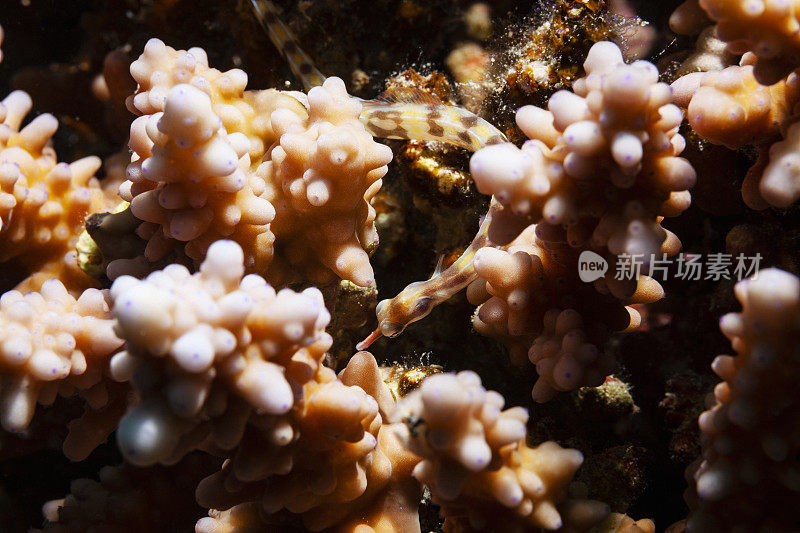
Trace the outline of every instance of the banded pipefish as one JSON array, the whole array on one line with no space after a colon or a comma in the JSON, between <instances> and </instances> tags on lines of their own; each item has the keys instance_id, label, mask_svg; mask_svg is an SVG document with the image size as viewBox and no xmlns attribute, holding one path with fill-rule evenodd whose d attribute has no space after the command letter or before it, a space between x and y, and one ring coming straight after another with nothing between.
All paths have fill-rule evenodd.
<instances>
[{"instance_id":1,"label":"banded pipefish","mask_svg":"<svg viewBox=\"0 0 800 533\"><path fill-rule=\"evenodd\" d=\"M505 135L487 121L467 110L457 106L447 105L431 95L415 89L403 89L388 92L374 99L366 100L355 97L362 105L360 120L372 135L379 138L436 141L447 143L473 151L488 145L509 141ZM326 77L321 73L307 53L302 50L288 26L279 18L276 6L268 0L251 0L256 17L277 49L286 60L296 77L300 80L306 91L323 83Z\"/></svg>"},{"instance_id":2,"label":"banded pipefish","mask_svg":"<svg viewBox=\"0 0 800 533\"><path fill-rule=\"evenodd\" d=\"M404 88L387 92L377 98L369 100L353 97L360 102L362 111L359 118L369 133L378 138L435 141L451 144L474 152L486 146L509 141L505 135L486 120L463 108L445 104L433 96L416 89ZM382 300L376 307L378 326L369 336L357 345L357 350L365 349L381 336L392 337L399 335L408 325L424 318L437 306L474 281L477 276L473 263L474 254L481 248L490 244L488 229L495 211L502 208L494 200L487 214L483 217L477 234L462 255L446 269L437 268L430 279L409 284L394 298ZM326 78L316 66L311 58L300 46L288 26L280 19L277 8L270 0L250 0L257 18L273 43L307 91L322 84Z\"/></svg>"}]
</instances>

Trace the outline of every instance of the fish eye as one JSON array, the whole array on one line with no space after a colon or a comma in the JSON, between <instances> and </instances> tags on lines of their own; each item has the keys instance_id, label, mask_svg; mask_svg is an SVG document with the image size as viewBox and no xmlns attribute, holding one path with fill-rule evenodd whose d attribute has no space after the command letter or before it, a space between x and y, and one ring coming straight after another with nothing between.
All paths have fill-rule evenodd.
<instances>
[{"instance_id":1,"label":"fish eye","mask_svg":"<svg viewBox=\"0 0 800 533\"><path fill-rule=\"evenodd\" d=\"M381 332L383 336L388 337L394 337L398 335L402 332L403 328L399 325L395 323L387 321L383 321L380 325Z\"/></svg>"},{"instance_id":2,"label":"fish eye","mask_svg":"<svg viewBox=\"0 0 800 533\"><path fill-rule=\"evenodd\" d=\"M431 304L432 302L430 298L422 298L414 305L413 312L416 315L426 313L430 310Z\"/></svg>"}]
</instances>

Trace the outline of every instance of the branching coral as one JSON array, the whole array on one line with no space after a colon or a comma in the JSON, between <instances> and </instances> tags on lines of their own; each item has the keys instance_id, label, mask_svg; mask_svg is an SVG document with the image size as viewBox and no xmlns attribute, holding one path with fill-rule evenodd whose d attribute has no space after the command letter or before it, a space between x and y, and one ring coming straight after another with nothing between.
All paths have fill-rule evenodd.
<instances>
[{"instance_id":1,"label":"branching coral","mask_svg":"<svg viewBox=\"0 0 800 533\"><path fill-rule=\"evenodd\" d=\"M715 405L700 416L699 422L703 435L703 460L695 473L697 501L687 523L687 531L740 530L796 531L799 523L791 502L797 501L800 488L797 458L800 448L798 432L800 413L794 390L800 371L800 356L797 343L800 332L800 280L791 274L775 269L760 271L757 277L738 282L735 293L743 308L741 313L731 313L721 318L720 327L739 355L717 357L712 364L713 371L724 380L714 388Z\"/></svg>"},{"instance_id":2,"label":"branching coral","mask_svg":"<svg viewBox=\"0 0 800 533\"><path fill-rule=\"evenodd\" d=\"M757 57L754 74L761 83L772 84L784 77L800 64L800 39L798 35L800 27L800 4L794 0L777 1L719 0L699 0L699 5L717 25L717 36L726 42L729 50L735 54L742 54L749 51L754 52Z\"/></svg>"},{"instance_id":3,"label":"branching coral","mask_svg":"<svg viewBox=\"0 0 800 533\"><path fill-rule=\"evenodd\" d=\"M175 461L195 446L224 453L231 458L222 471L201 483L198 494L201 504L220 510L250 501L256 493L264 512L271 516L284 509L302 516L306 526L316 531L340 522L380 496L388 483L406 491L400 473L410 454L401 451L390 434L383 434L378 399L386 410L391 407L391 398L370 355L353 359L349 370L338 381L334 372L320 363L332 341L324 331L329 319L318 290L310 288L299 294L287 289L276 293L259 275L242 276L244 270L242 249L229 240L212 243L198 273L191 275L183 266L171 265L141 281L125 276L116 279L111 290L118 332L126 341L125 349L112 359L112 375L119 380L131 380L140 399L119 423L118 441L127 460L138 465Z\"/></svg>"},{"instance_id":4,"label":"branching coral","mask_svg":"<svg viewBox=\"0 0 800 533\"><path fill-rule=\"evenodd\" d=\"M597 350L610 331L624 329L631 325L632 315L621 305L613 300L597 294L580 280L571 280L577 270L576 256L568 247L548 248L536 235L537 226L530 225L504 250L486 247L476 253L474 265L479 278L469 288L467 294L471 302L479 305L473 319L473 325L480 333L498 338L508 347L512 362L521 366L527 360L535 364L539 378L533 388L533 397L538 401L547 401L558 391L572 390L578 386L600 383L613 369L613 359ZM587 305L580 308L583 313L590 313L591 323L585 324L580 312L573 308L563 309L559 307L570 300L564 293L583 294Z\"/></svg>"},{"instance_id":5,"label":"branching coral","mask_svg":"<svg viewBox=\"0 0 800 533\"><path fill-rule=\"evenodd\" d=\"M386 418L393 405L390 392L382 382L374 358L365 351L354 356L338 380L332 370L323 368L299 391L298 406L282 418L260 416L253 420L239 447L231 452L231 459L220 472L204 480L198 488L198 501L210 508L227 509L236 504L230 512L198 522L198 532L216 531L214 524L240 520L255 522L259 513L267 523L297 523L299 517L307 530L316 531L335 526L337 531L372 531L367 526L377 531L420 531L416 515L419 487L409 478L410 471L418 459L400 446Z\"/></svg>"},{"instance_id":6,"label":"branching coral","mask_svg":"<svg viewBox=\"0 0 800 533\"><path fill-rule=\"evenodd\" d=\"M0 298L0 422L16 435L0 439L4 459L23 457L43 426L54 425L51 441L62 439L74 408L86 413L70 423L63 450L70 459L83 460L112 433L126 465L99 471L99 482L78 480L68 497L45 504L48 531L184 530L194 520L196 532L323 531L373 532L470 531L654 532L655 524L608 511L624 511L656 470L657 482L672 478L658 461L668 449L643 411L663 396L664 373L699 371L707 339L670 343L670 336L695 337L719 309L730 309L721 284L690 285L715 295L703 314L661 299L665 292L647 270L660 268L682 245L662 224L687 209L696 173L682 154L681 105L688 108L696 151L702 155L702 138L737 149L756 144L762 156L743 183L750 207L787 207L798 198L796 41L794 3L721 1L687 0L671 19L676 30L694 34L707 25L706 9L731 49L749 53L732 68L708 28L699 33L698 55L682 67L716 72L688 75L669 88L650 62L624 63L621 49L607 41L592 45L581 73L575 59L598 38L619 38L620 23L608 14L631 7L597 0L558 0L543 18L516 76L504 75L519 91L496 91L496 98L543 102L552 88L572 86L551 96L546 110L527 105L515 114L518 130L492 127L515 102L503 101L484 118L396 81L373 101L352 98L339 78L324 78L288 30L308 23L298 16L286 26L271 1L240 2L254 28L251 7L307 85L307 93L248 90L245 71L212 69L203 49L175 50L153 39L130 68L138 87L127 103L133 113L124 183L109 157L102 189L95 178L99 157L58 164L53 147L56 118L43 113L22 129L31 98L14 91L0 106L0 281L19 264L33 275ZM716 405L702 416L703 461L695 472L688 531L797 530L797 402L791 392L799 366L796 350L800 280L770 269L736 288L745 310L723 318L722 327L739 356L717 358ZM434 143L396 163L456 174L460 185L447 192L450 211L420 208L397 180L391 186L394 250L375 273L368 257L377 246L376 200L393 154L373 136L452 144L450 161ZM398 267L410 276L429 267L427 254L403 254L402 242L417 243L474 219L488 202L491 206L465 253L443 258L431 279L411 284L396 297L378 304L379 327L361 346L429 315L434 327L409 332L401 344L375 356L349 350L375 293L396 286ZM691 249L712 253L728 223L759 223L752 211L711 218L702 205L676 224ZM382 49L377 69L359 45L372 5L352 2L359 21L332 54L354 57L348 68L378 81L399 57L393 49ZM505 344L518 370L482 356L498 347L467 332L471 305L474 329ZM439 7L402 1L396 17L413 27ZM440 327L454 314L432 309L466 286L468 302L454 302L463 329ZM255 61L232 26L230 64L254 69ZM110 42L130 42L147 24L144 12L132 13L132 34L102 33ZM689 420L702 385L673 407L675 420ZM330 9L327 2L302 3L282 11L306 16ZM506 65L513 52L502 37L484 47ZM531 377L537 403L560 397L531 413L517 405L526 403ZM503 392L487 391L475 372L441 373L448 367L474 368ZM505 36L516 30L497 2L495 26ZM789 229L793 211L770 212L772 228ZM503 87L498 71L485 71L478 90ZM617 340L611 332L635 329L644 321L643 333ZM618 376L595 388L614 368L614 354L621 362ZM593 14L588 27L568 35L584 14ZM465 194L470 178L489 199ZM86 77L92 79L102 61L86 60ZM4 491L0 485L0 529L4 529ZM625 398L618 406L606 396L613 389ZM197 487L198 508L184 487ZM529 137L520 147L504 141L509 138ZM94 456L116 454L112 443ZM648 349L667 357L636 357ZM184 496L172 511L172 491ZM652 511L654 497L639 502ZM86 289L93 282L111 290Z\"/></svg>"},{"instance_id":7,"label":"branching coral","mask_svg":"<svg viewBox=\"0 0 800 533\"><path fill-rule=\"evenodd\" d=\"M440 505L446 531L465 531L491 529L491 524L502 523L505 531L528 531L535 526L551 530L562 528L563 521L556 507L566 499L566 488L583 459L579 451L560 448L555 442L546 442L533 449L525 443L527 411L518 407L501 411L505 402L499 393L484 390L477 374L465 371L458 374L440 374L427 378L419 389L403 399L396 414L406 422L402 437L414 452L423 458L413 471L414 478L430 487L434 501ZM601 520L608 511L602 504L586 501L584 513L593 516L595 521Z\"/></svg>"},{"instance_id":8,"label":"branching coral","mask_svg":"<svg viewBox=\"0 0 800 533\"><path fill-rule=\"evenodd\" d=\"M752 62L754 55L748 54L743 58L741 66L733 66L720 71L689 74L673 83L676 102L688 108L689 123L698 134L710 142L736 149L749 144L757 145L760 157L747 173L742 188L743 199L752 209L763 209L770 206L787 207L800 198L800 193L797 189L798 171L793 161L797 156L796 108L800 94L798 87L798 75L794 73L770 86L761 85L755 80Z\"/></svg>"},{"instance_id":9,"label":"branching coral","mask_svg":"<svg viewBox=\"0 0 800 533\"><path fill-rule=\"evenodd\" d=\"M358 120L362 106L348 96L341 81L333 78L308 93L290 96L273 91L244 91L248 76L238 68L224 73L208 67L205 52L198 48L179 52L156 40L150 40L141 58L132 64L131 71L140 86L128 106L142 116L131 125L131 147L135 154L119 194L131 204L131 212L143 222L136 232L148 240L145 256L149 262L160 260L180 243L188 256L199 264L210 244L221 238L232 238L245 249L247 271L262 273L281 282L295 280L299 269L307 278L324 283L334 274L366 287L374 280L366 251L372 251L378 242L370 200L379 189L392 153L385 146L375 143ZM127 261L109 267L111 277L135 267ZM274 248L279 251L273 265Z\"/></svg>"},{"instance_id":10,"label":"branching coral","mask_svg":"<svg viewBox=\"0 0 800 533\"><path fill-rule=\"evenodd\" d=\"M19 432L26 428L33 417L36 403L51 405L58 394L65 396L79 394L91 409L97 411L107 406L113 400L113 392L109 392L108 362L111 355L123 342L113 334L111 316L104 292L89 288L77 300L69 294L61 282L54 279L43 283L41 293L33 292L23 295L17 291L6 292L0 299L0 377L1 404L0 419L5 430ZM81 432L81 420L75 421L72 433L65 443L65 453L76 459L82 459L113 430L116 420L101 425L97 417L88 412L86 417L96 424L93 430Z\"/></svg>"},{"instance_id":11,"label":"branching coral","mask_svg":"<svg viewBox=\"0 0 800 533\"><path fill-rule=\"evenodd\" d=\"M241 248L231 241L218 241L212 245L198 273L191 275L185 267L173 264L141 281L126 275L117 279L111 289L117 332L126 342L124 349L111 360L112 376L119 381L132 381L141 399L120 422L119 442L128 461L141 465L175 460L210 435L215 445L227 450L239 442L251 408L267 415L282 415L289 411L294 403L293 386L299 386L312 377L331 341L324 329L330 319L318 289L308 289L301 294L285 289L277 293L260 276L250 275L242 279L244 258Z\"/></svg>"},{"instance_id":12,"label":"branching coral","mask_svg":"<svg viewBox=\"0 0 800 533\"><path fill-rule=\"evenodd\" d=\"M146 223L138 228L139 235L150 233L145 255L151 262L160 259L169 251L169 239L186 242L186 254L196 260L202 259L209 243L227 236L244 241L247 248L256 251L249 259L254 265L263 266L271 259L269 224L274 217L274 209L267 201L257 197L247 182L249 140L244 135L228 134L221 127L221 120L212 110L211 100L206 93L188 84L178 84L169 91L163 112L137 119L132 126L131 145L139 158L127 169L130 181L123 185L122 198L131 202L132 213ZM134 182L141 189L155 183L160 184L157 188L134 193Z\"/></svg>"},{"instance_id":13,"label":"branching coral","mask_svg":"<svg viewBox=\"0 0 800 533\"><path fill-rule=\"evenodd\" d=\"M177 51L156 40L150 40L140 58L131 65L131 72L139 85L136 94L128 99L129 109L143 116L132 123L130 144L134 157L127 170L127 181L119 188L122 198L130 202L133 214L143 222L136 232L149 241L144 255L149 262L159 260L175 245L182 242L187 255L199 263L212 241L225 237L233 238L246 249L248 266L264 270L271 259L273 238L268 224L274 217L274 207L256 194L264 190L264 183L251 173L251 151L256 163L266 149L252 128L268 129L263 120L258 124L252 125L256 110L242 98L248 77L242 70L234 70L224 73L208 67L205 51L196 47L188 51ZM115 278L113 263L109 275Z\"/></svg>"},{"instance_id":14,"label":"branching coral","mask_svg":"<svg viewBox=\"0 0 800 533\"><path fill-rule=\"evenodd\" d=\"M757 162L748 174L743 185L743 197L750 207L762 209L769 205L781 208L788 207L800 198L800 122L794 122L786 129L783 140L774 143L769 148L769 162L765 165L763 152L761 162ZM757 175L760 169L761 175Z\"/></svg>"},{"instance_id":15,"label":"branching coral","mask_svg":"<svg viewBox=\"0 0 800 533\"><path fill-rule=\"evenodd\" d=\"M348 96L343 82L337 78L329 78L322 86L311 89L308 94L308 118L285 112L272 113L272 126L280 140L271 150L271 157L258 170L268 184L266 195L277 208L278 213L272 226L277 238L276 246L285 248L284 254L290 264L310 264L308 276L313 280L322 282L329 278L328 270L361 286L371 285L374 277L367 253L375 250L378 239L374 225L375 211L369 202L379 190L392 155L390 148L373 141L360 122L361 104Z\"/></svg>"},{"instance_id":16,"label":"branching coral","mask_svg":"<svg viewBox=\"0 0 800 533\"><path fill-rule=\"evenodd\" d=\"M17 260L34 271L65 267L77 271L74 246L87 214L107 208L108 201L93 176L100 166L100 159L92 156L67 164L58 162L50 141L58 126L57 120L50 114L41 114L20 130L21 124L33 105L30 97L22 91L15 91L6 97L0 105L0 224L0 261ZM79 283L70 284L70 289L85 288L92 281L78 273ZM40 282L29 285L27 289L37 289Z\"/></svg>"},{"instance_id":17,"label":"branching coral","mask_svg":"<svg viewBox=\"0 0 800 533\"><path fill-rule=\"evenodd\" d=\"M512 360L520 362L525 351L542 377L534 388L533 397L542 402L551 398L557 391L598 384L611 369L611 360L597 354L609 331L638 327L639 313L623 304L656 301L664 295L659 283L639 271L611 273L592 280L599 293L585 305L602 318L584 329L581 316L571 308L578 295L586 292L577 278L581 250L613 264L636 257L647 268L657 257L675 254L681 246L678 239L659 225L664 216L678 216L690 203L689 189L697 176L688 161L678 157L686 144L677 132L683 115L671 101L670 87L658 81L657 68L642 60L626 66L619 48L609 41L594 44L584 65L588 76L574 82L575 93L560 91L550 99L548 111L528 105L517 112L517 124L531 139L521 149L509 143L485 147L472 157L469 168L480 192L492 195L494 203L471 246L449 270L427 281L411 284L395 298L378 304L379 327L361 346L366 346L380 334L395 336L411 321L418 320L453 292L439 289L441 284L456 290L480 276L470 289L470 301L481 305L474 322L477 330L502 339L511 349Z\"/></svg>"},{"instance_id":18,"label":"branching coral","mask_svg":"<svg viewBox=\"0 0 800 533\"><path fill-rule=\"evenodd\" d=\"M702 461L688 470L690 489L687 499L692 507L686 531L743 530L792 531L800 525L788 502L797 498L797 434L780 429L796 425L797 403L790 390L798 365L796 349L798 300L800 285L795 276L772 268L737 284L735 292L744 310L723 316L720 326L738 355L717 357L711 367L724 381L714 388L715 404L699 418L703 447ZM717 24L717 34L733 53L745 53L739 67L730 67L722 71L688 75L673 83L678 103L688 107L689 123L704 139L736 149L751 143L759 149L758 159L749 170L742 185L742 197L750 208L788 207L800 197L797 182L797 128L798 78L795 70L799 65L797 33L797 2L723 2L700 0L699 4Z\"/></svg>"},{"instance_id":19,"label":"branching coral","mask_svg":"<svg viewBox=\"0 0 800 533\"><path fill-rule=\"evenodd\" d=\"M681 244L660 225L663 216L676 216L688 206L695 174L689 162L677 156L685 145L677 130L683 115L670 101L670 87L657 82L657 69L643 60L625 66L619 49L612 43L602 42L593 46L584 65L588 76L574 82L575 93L560 91L549 100L549 111L530 106L518 110L517 123L531 139L521 149L509 144L487 147L471 158L471 172L480 191L494 196L512 216L539 224L524 231L506 250L484 249L475 254L475 270L486 285L473 287L471 301L483 304L476 315L476 329L499 337L512 346L512 358L520 361L525 350L542 378L534 389L534 398L548 400L557 390L569 390L582 384L597 384L610 369L609 360L599 355L596 346L604 341L606 333L589 332L589 342L579 314L563 305L566 295L582 293L581 281L577 281L579 250L599 252L613 265L623 257L639 257L645 266L659 253L675 254ZM598 291L624 302L659 300L664 291L648 276L621 277L612 272L594 282ZM596 313L612 330L638 326L638 315L631 309L628 316L615 301L596 298L592 306L602 306L606 312Z\"/></svg>"},{"instance_id":20,"label":"branching coral","mask_svg":"<svg viewBox=\"0 0 800 533\"><path fill-rule=\"evenodd\" d=\"M613 43L603 42L593 46L583 64L588 76L574 82L575 94L561 90L550 98L548 112L531 106L520 109L517 114L518 125L532 140L521 154L505 144L503 154L494 155L490 148L472 158L471 169L480 191L493 194L515 214L540 216L544 224L564 227L566 241L575 248L587 243L593 248L617 256L624 253L649 255L657 252L668 236L659 224L660 217L677 215L688 206L690 198L688 190L695 182L695 173L687 161L678 157L684 146L683 138L676 132L683 115L671 102L669 87L658 82L658 72L652 64L641 60L626 66L618 48ZM623 298L622 293L612 288L611 292Z\"/></svg>"},{"instance_id":21,"label":"branching coral","mask_svg":"<svg viewBox=\"0 0 800 533\"><path fill-rule=\"evenodd\" d=\"M728 51L744 55L739 66L702 74L689 74L673 83L677 102L688 109L689 122L697 133L708 141L736 149L748 144L757 145L760 157L749 171L742 186L743 199L752 209L764 209L770 206L786 208L800 197L797 187L798 173L795 162L797 150L794 127L798 94L798 77L794 71L800 63L800 42L797 38L799 6L794 2L776 3L704 0L698 4L717 22L716 35L727 43ZM682 18L679 9L673 17Z\"/></svg>"},{"instance_id":22,"label":"branching coral","mask_svg":"<svg viewBox=\"0 0 800 533\"><path fill-rule=\"evenodd\" d=\"M714 144L721 144L733 149L749 144L762 143L776 136L786 120L792 113L798 98L797 75L770 86L763 86L756 81L751 63L740 66L732 66L720 71L689 74L673 84L676 102L688 108L687 117L694 131Z\"/></svg>"}]
</instances>

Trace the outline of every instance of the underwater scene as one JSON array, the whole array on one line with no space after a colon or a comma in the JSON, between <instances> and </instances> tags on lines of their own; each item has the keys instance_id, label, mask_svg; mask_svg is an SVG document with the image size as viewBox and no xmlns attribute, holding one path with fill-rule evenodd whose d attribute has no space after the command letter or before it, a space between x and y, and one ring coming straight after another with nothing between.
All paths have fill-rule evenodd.
<instances>
[{"instance_id":1,"label":"underwater scene","mask_svg":"<svg viewBox=\"0 0 800 533\"><path fill-rule=\"evenodd\" d=\"M0 531L80 533L196 532L201 533L526 533L800 533L800 13L798 0L1 0L0 25Z\"/></svg>"}]
</instances>

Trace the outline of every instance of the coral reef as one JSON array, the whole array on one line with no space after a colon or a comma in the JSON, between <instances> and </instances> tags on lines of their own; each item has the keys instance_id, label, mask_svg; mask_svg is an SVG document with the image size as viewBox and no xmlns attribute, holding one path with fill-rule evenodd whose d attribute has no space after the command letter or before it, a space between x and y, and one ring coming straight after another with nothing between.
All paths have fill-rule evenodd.
<instances>
[{"instance_id":1,"label":"coral reef","mask_svg":"<svg viewBox=\"0 0 800 533\"><path fill-rule=\"evenodd\" d=\"M795 69L800 61L800 40L797 35L798 19L798 6L794 1L780 2L748 2L744 0L699 0L699 5L716 24L717 34L727 45L728 50L736 55L751 51L758 57L755 63L755 76L763 84L773 84Z\"/></svg>"},{"instance_id":2,"label":"coral reef","mask_svg":"<svg viewBox=\"0 0 800 533\"><path fill-rule=\"evenodd\" d=\"M673 15L672 25L679 31L689 34L688 21L700 7L715 23L714 34L725 43L729 52L742 55L740 65L702 74L697 73L687 74L673 83L677 102L688 109L688 119L693 129L707 141L736 149L746 145L756 145L760 156L750 169L742 186L742 198L752 209L764 209L768 207L787 207L800 198L800 191L796 189L797 171L793 156L796 151L796 137L797 75L794 71L800 63L796 33L798 7L791 2L780 6L771 3L723 2L707 0L698 2L687 1Z\"/></svg>"},{"instance_id":3,"label":"coral reef","mask_svg":"<svg viewBox=\"0 0 800 533\"><path fill-rule=\"evenodd\" d=\"M771 86L763 86L756 81L751 64L732 66L719 71L713 70L703 74L692 74L682 78L672 86L676 93L675 100L688 107L687 114L689 122L695 132L710 142L735 149L747 144L762 143L778 134L779 129L791 113L797 100L797 81L795 76Z\"/></svg>"},{"instance_id":4,"label":"coral reef","mask_svg":"<svg viewBox=\"0 0 800 533\"><path fill-rule=\"evenodd\" d=\"M473 156L470 167L479 191L493 195L511 215L538 225L525 230L505 250L481 249L475 256L475 269L485 288L473 287L471 302L481 303L474 322L477 330L502 337L512 345L512 359L523 359L518 353L527 351L541 378L533 389L534 399L547 400L557 391L598 384L610 370L612 362L597 353L596 345L604 342L602 336L586 342L587 332L579 312L559 307L578 271L578 250L598 252L611 264L619 265L623 257L642 257L646 266L656 253L675 254L681 245L659 225L663 216L676 216L688 206L695 173L688 161L677 156L685 145L677 130L683 115L671 104L669 87L658 82L654 65L641 61L625 66L618 46L605 41L592 46L584 66L588 77L574 81L575 93L559 91L550 98L547 111L529 105L517 111L518 126L532 139L520 149L509 144L486 148ZM609 276L595 281L598 291L626 303L659 299L663 290L647 277L627 279ZM611 330L637 327L636 311L630 310L630 319L608 307L604 312ZM593 307L613 302L587 304Z\"/></svg>"},{"instance_id":5,"label":"coral reef","mask_svg":"<svg viewBox=\"0 0 800 533\"><path fill-rule=\"evenodd\" d=\"M467 371L455 374L436 375L424 380L420 388L404 398L398 408L398 414L406 423L404 438L412 450L422 458L413 471L413 477L430 488L434 502L440 504L446 531L485 530L498 519L508 531L525 531L535 527L553 530L561 528L564 522L557 508L558 503L573 506L580 504L588 508L578 512L589 523L595 522L608 512L603 505L596 502L565 502L566 488L583 459L579 451L564 449L550 440L533 449L525 443L527 412L518 407L501 411L505 401L497 392L484 390L477 374Z\"/></svg>"},{"instance_id":6,"label":"coral reef","mask_svg":"<svg viewBox=\"0 0 800 533\"><path fill-rule=\"evenodd\" d=\"M3 118L0 139L0 240L1 246L0 261L16 260L34 273L64 270L72 274L71 290L79 290L91 285L91 280L82 274L78 268L74 248L78 235L82 230L84 217L89 213L106 209L109 203L94 176L102 161L93 155L68 164L58 162L50 141L58 126L57 120L50 114L40 115L20 130L21 123L32 108L31 98L23 91L14 91L0 103L0 114ZM47 277L39 276L27 283L25 288L35 290Z\"/></svg>"},{"instance_id":7,"label":"coral reef","mask_svg":"<svg viewBox=\"0 0 800 533\"><path fill-rule=\"evenodd\" d=\"M108 392L105 382L110 355L118 349L122 342L114 335L107 296L103 291L88 288L77 300L71 296L60 281L52 279L43 283L41 292L30 292L24 295L15 290L4 293L0 301L0 313L3 329L0 339L2 363L2 409L0 416L4 430L15 432L25 429L33 417L36 403L52 404L57 394L67 396L78 393L96 410L108 403Z\"/></svg>"},{"instance_id":8,"label":"coral reef","mask_svg":"<svg viewBox=\"0 0 800 533\"><path fill-rule=\"evenodd\" d=\"M260 171L266 173L275 190L270 194L272 203L280 207L273 226L277 241L276 246L285 245L290 264L310 261L302 258L310 252L318 256L316 260L339 276L362 286L373 284L373 275L367 252L374 252L378 239L374 224L376 214L369 202L382 186L382 178L392 157L391 151L384 145L375 142L358 119L362 109L359 103L349 98L343 82L337 78L330 78L320 87L312 88L308 94L308 119L304 122L287 113L275 114L271 118L279 144L272 149L270 162L261 163ZM324 281L324 275L311 271L307 276L314 281Z\"/></svg>"},{"instance_id":9,"label":"coral reef","mask_svg":"<svg viewBox=\"0 0 800 533\"><path fill-rule=\"evenodd\" d=\"M699 417L699 424L703 434L703 458L693 476L696 481L696 508L690 513L687 523L688 531L735 530L758 530L791 531L800 526L796 513L790 510L790 501L796 501L800 487L797 482L798 467L796 458L800 448L796 428L800 413L792 387L800 370L800 359L797 352L798 318L800 311L800 280L794 275L775 269L762 270L757 277L739 282L734 289L743 309L741 313L732 313L721 317L720 328L730 340L737 356L718 356L711 366L723 381L714 388L715 405Z\"/></svg>"},{"instance_id":10,"label":"coral reef","mask_svg":"<svg viewBox=\"0 0 800 533\"><path fill-rule=\"evenodd\" d=\"M373 276L365 250L373 251L378 241L373 224L375 214L368 202L379 189L392 153L384 146L373 142L358 120L361 106L347 97L343 82L334 78L300 98L272 91L244 91L248 76L238 68L224 73L209 67L204 50L177 51L156 40L149 41L141 58L130 66L139 86L128 107L142 116L131 125L131 147L135 155L120 190L120 196L131 203L131 213L142 221L136 233L148 241L143 256L149 262L157 262L180 243L185 254L198 264L211 242L230 237L245 248L247 269L283 282L297 278L296 270L306 270L305 277L318 283L328 281L334 274L363 286L371 284ZM109 277L135 271L138 265L111 263Z\"/></svg>"},{"instance_id":11,"label":"coral reef","mask_svg":"<svg viewBox=\"0 0 800 533\"><path fill-rule=\"evenodd\" d=\"M181 53L155 40L149 42L141 58L130 66L139 85L137 92L128 102L130 108L143 116L132 123L130 144L135 156L126 173L127 181L121 185L120 196L131 204L131 213L143 222L136 232L148 240L144 256L149 262L160 260L176 242L185 242L184 251L195 261L202 259L209 244L226 235L242 242L250 252L248 262L262 267L271 257L268 224L274 217L274 208L254 194L248 179L250 142L243 131L226 131L239 122L239 130L245 127L246 117L231 102L242 97L247 76L240 70L223 74L208 68L205 54L198 50ZM227 129L220 114L225 114L228 119ZM194 85L179 83L194 80ZM250 119L256 112L249 108ZM217 113L212 108L212 103L217 106Z\"/></svg>"},{"instance_id":12,"label":"coral reef","mask_svg":"<svg viewBox=\"0 0 800 533\"><path fill-rule=\"evenodd\" d=\"M198 532L214 531L213 521L225 523L240 513L256 515L249 519L257 522L259 513L267 523L291 523L299 517L307 530L318 531L336 525L343 531L357 530L366 526L389 531L419 531L416 513L419 489L408 475L418 459L398 444L392 425L384 421L393 404L390 393L381 380L375 359L366 351L353 357L337 380L333 371L323 367L302 386L303 403L282 419L260 415L252 424L222 470L203 481L198 488L198 502L215 510L233 508L221 517L206 519L198 523Z\"/></svg>"},{"instance_id":13,"label":"coral reef","mask_svg":"<svg viewBox=\"0 0 800 533\"><path fill-rule=\"evenodd\" d=\"M198 454L190 457L178 467L155 467L145 470L126 465L103 467L98 474L98 481L90 479L77 479L70 484L70 492L64 499L49 501L44 506L43 511L48 522L41 531L59 533L77 533L90 531L123 532L153 528L180 529L187 516L191 517L199 511L192 494L182 494L181 489L187 484L196 484L199 478L213 469L214 458Z\"/></svg>"},{"instance_id":14,"label":"coral reef","mask_svg":"<svg viewBox=\"0 0 800 533\"><path fill-rule=\"evenodd\" d=\"M244 257L241 248L230 241L218 241L211 245L198 273L192 275L182 265L171 265L140 280L127 276L118 277L110 290L117 334L126 341L124 348L111 359L111 374L116 381L131 381L139 399L120 422L119 444L125 458L133 464L146 465L158 462L173 462L187 450L185 440L201 442L209 435L216 446L229 450L240 438L249 410L238 402L239 396L259 412L270 415L282 415L293 407L292 383L287 380L284 366L292 359L306 360L313 367L331 344L330 336L323 331L329 319L318 290L308 289L300 294L287 289L277 292L256 274L242 278ZM292 378L302 383L308 372ZM228 398L228 387L234 395Z\"/></svg>"},{"instance_id":15,"label":"coral reef","mask_svg":"<svg viewBox=\"0 0 800 533\"><path fill-rule=\"evenodd\" d=\"M798 6L788 1L671 0L666 4L636 0L402 0L290 2L286 0L170 0L111 2L77 1L68 5L5 2L0 17L0 233L0 531L18 531L375 532L559 531L564 533L798 531L798 342L800 289L798 151Z\"/></svg>"}]
</instances>

